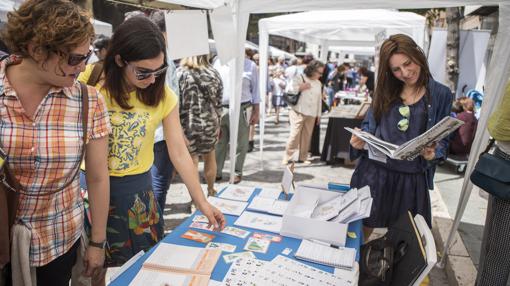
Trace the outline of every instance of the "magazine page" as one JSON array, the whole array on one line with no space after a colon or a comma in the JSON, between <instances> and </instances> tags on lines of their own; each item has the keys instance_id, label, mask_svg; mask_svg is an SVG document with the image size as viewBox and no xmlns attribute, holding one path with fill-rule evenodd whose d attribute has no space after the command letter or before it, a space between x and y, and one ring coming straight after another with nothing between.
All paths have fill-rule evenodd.
<instances>
[{"instance_id":1,"label":"magazine page","mask_svg":"<svg viewBox=\"0 0 510 286\"><path fill-rule=\"evenodd\" d=\"M367 132L359 130L357 130L347 127L345 127L346 130L352 133L360 138L386 155L390 157L393 157L394 152L398 149L398 145L392 144L382 140L371 134Z\"/></svg>"},{"instance_id":2,"label":"magazine page","mask_svg":"<svg viewBox=\"0 0 510 286\"><path fill-rule=\"evenodd\" d=\"M456 118L451 117L447 116L440 121L430 129L421 135L403 144L396 150L394 154L394 158L402 160L415 158L421 151L426 146L439 141L444 138L464 124L464 122Z\"/></svg>"}]
</instances>

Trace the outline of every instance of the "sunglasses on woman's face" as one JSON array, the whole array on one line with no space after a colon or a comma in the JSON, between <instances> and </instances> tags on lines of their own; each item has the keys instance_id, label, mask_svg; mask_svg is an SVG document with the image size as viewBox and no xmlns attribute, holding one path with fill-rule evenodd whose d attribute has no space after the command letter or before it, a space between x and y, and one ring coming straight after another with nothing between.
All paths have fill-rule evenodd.
<instances>
[{"instance_id":1,"label":"sunglasses on woman's face","mask_svg":"<svg viewBox=\"0 0 510 286\"><path fill-rule=\"evenodd\" d=\"M153 71L142 71L138 70L141 68L135 66L131 64L126 61L124 61L133 71L137 80L144 80L152 76L152 75L156 78L162 74L167 70L168 66L165 64L164 66L157 70Z\"/></svg>"},{"instance_id":2,"label":"sunglasses on woman's face","mask_svg":"<svg viewBox=\"0 0 510 286\"><path fill-rule=\"evenodd\" d=\"M76 66L80 64L85 61L86 62L88 61L92 54L93 50L89 50L89 52L85 55L69 53L67 57L67 64L70 66Z\"/></svg>"},{"instance_id":3,"label":"sunglasses on woman's face","mask_svg":"<svg viewBox=\"0 0 510 286\"><path fill-rule=\"evenodd\" d=\"M403 118L397 123L397 127L400 131L405 132L408 128L409 126L410 110L409 106L405 105L401 105L398 110L400 114Z\"/></svg>"}]
</instances>

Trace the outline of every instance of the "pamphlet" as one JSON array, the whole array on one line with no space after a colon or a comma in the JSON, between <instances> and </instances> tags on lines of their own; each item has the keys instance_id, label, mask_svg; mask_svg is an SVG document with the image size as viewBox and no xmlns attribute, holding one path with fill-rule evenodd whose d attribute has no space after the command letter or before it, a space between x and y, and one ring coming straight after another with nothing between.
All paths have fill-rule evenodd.
<instances>
[{"instance_id":1,"label":"pamphlet","mask_svg":"<svg viewBox=\"0 0 510 286\"><path fill-rule=\"evenodd\" d=\"M262 214L246 211L235 221L234 225L245 227L257 229L272 232L279 233L281 229L282 223L282 217Z\"/></svg>"},{"instance_id":2,"label":"pamphlet","mask_svg":"<svg viewBox=\"0 0 510 286\"><path fill-rule=\"evenodd\" d=\"M247 203L245 202L231 200L214 197L211 196L206 199L212 204L212 205L219 209L222 213L231 215L238 216L243 212L247 205Z\"/></svg>"},{"instance_id":3,"label":"pamphlet","mask_svg":"<svg viewBox=\"0 0 510 286\"><path fill-rule=\"evenodd\" d=\"M230 184L220 193L218 197L225 199L227 199L239 201L243 201L245 202L249 200L255 189L254 187L250 187L238 185L234 185Z\"/></svg>"},{"instance_id":4,"label":"pamphlet","mask_svg":"<svg viewBox=\"0 0 510 286\"><path fill-rule=\"evenodd\" d=\"M346 130L352 133L382 153L393 159L402 160L412 160L418 156L423 148L441 140L464 124L464 122L456 118L448 116L444 118L431 128L419 136L399 146L382 140L373 135L368 132L345 127ZM373 151L372 153L377 157L379 157Z\"/></svg>"}]
</instances>

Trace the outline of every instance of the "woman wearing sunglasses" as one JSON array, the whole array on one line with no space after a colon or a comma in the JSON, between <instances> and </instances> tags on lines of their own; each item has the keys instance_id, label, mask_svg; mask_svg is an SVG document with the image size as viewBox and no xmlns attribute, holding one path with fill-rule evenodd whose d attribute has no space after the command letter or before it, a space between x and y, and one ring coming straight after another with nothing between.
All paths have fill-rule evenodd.
<instances>
[{"instance_id":1,"label":"woman wearing sunglasses","mask_svg":"<svg viewBox=\"0 0 510 286\"><path fill-rule=\"evenodd\" d=\"M447 87L435 81L431 76L425 55L419 46L407 35L397 34L389 37L381 46L376 88L372 104L362 124L362 129L388 142L399 145L418 136L450 114L452 102L452 94ZM352 159L361 156L351 179L351 187L359 188L368 185L374 200L370 217L364 220L365 239L367 239L374 228L387 227L410 209L413 215L422 214L431 228L431 208L428 190L433 188L434 162L444 157L447 149L447 139L443 140L423 149L420 156L411 161L394 160L387 157L380 160L370 159L364 148L365 142L353 135L350 141Z\"/></svg>"},{"instance_id":2,"label":"woman wearing sunglasses","mask_svg":"<svg viewBox=\"0 0 510 286\"><path fill-rule=\"evenodd\" d=\"M82 89L76 78L85 68L86 61L91 55L90 44L94 35L93 27L87 14L69 0L27 0L17 10L10 12L2 36L13 54L0 63L0 145L8 156L8 164L14 174L9 183L2 182L1 191L11 191L10 186L20 195L12 235L12 262L18 257L20 263L12 263L13 285L69 285L72 268L76 261L83 227L83 201L81 197L77 173L82 157L82 151L86 150L85 160L91 169L86 178L89 183L91 217L94 222L91 232L91 241L85 255L85 274L89 276L101 271L104 260L104 250L100 247L106 238L106 228L109 185L107 173L107 136L110 131L107 109L103 97L92 87ZM86 134L83 129L83 118L88 118ZM35 282L33 276L25 274L35 272ZM5 266L0 261L0 269Z\"/></svg>"},{"instance_id":3,"label":"woman wearing sunglasses","mask_svg":"<svg viewBox=\"0 0 510 286\"><path fill-rule=\"evenodd\" d=\"M141 250L147 250L157 243L163 236L163 215L152 191L150 170L154 159L154 132L159 123L163 122L164 134L172 162L186 185L195 204L216 229L224 227L225 220L221 212L207 202L201 188L196 170L186 146L180 122L176 95L165 85L166 59L166 49L163 35L156 25L144 16L135 16L122 23L117 29L111 40L104 62L104 81L98 83L101 93L105 96L111 120L112 130L109 140L109 152L108 157L110 181L110 211L108 221L107 240L109 244L106 259L106 266L120 266ZM80 76L80 80L86 82L93 67L88 67L86 71ZM86 172L90 169L87 165Z\"/></svg>"}]
</instances>

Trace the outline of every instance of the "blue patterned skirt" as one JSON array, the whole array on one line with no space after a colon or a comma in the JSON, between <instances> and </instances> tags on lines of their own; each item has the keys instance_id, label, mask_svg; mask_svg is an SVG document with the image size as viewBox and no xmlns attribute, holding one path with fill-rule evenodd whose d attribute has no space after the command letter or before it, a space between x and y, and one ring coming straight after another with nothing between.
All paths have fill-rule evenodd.
<instances>
[{"instance_id":1,"label":"blue patterned skirt","mask_svg":"<svg viewBox=\"0 0 510 286\"><path fill-rule=\"evenodd\" d=\"M158 242L161 240L164 234L163 223L163 216L152 190L151 178L150 171L142 174L120 177L110 177L110 202L108 219L107 224L107 239L109 246L106 251L105 262L105 267L113 267L120 266L141 250L147 251ZM84 174L81 174L80 181L83 189L86 189L85 178ZM90 217L87 209L86 226L90 226ZM90 233L90 229L86 232Z\"/></svg>"}]
</instances>

